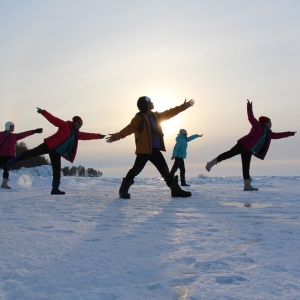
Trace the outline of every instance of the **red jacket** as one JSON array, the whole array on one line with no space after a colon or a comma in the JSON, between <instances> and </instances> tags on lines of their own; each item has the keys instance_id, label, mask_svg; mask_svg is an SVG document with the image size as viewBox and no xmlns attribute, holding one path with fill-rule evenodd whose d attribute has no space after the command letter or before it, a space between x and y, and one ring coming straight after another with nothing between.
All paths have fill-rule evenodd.
<instances>
[{"instance_id":1,"label":"red jacket","mask_svg":"<svg viewBox=\"0 0 300 300\"><path fill-rule=\"evenodd\" d=\"M0 147L0 156L16 156L16 145L17 141L25 138L34 134L33 130L29 130L24 132L15 134L16 133L10 133L9 137L7 138L7 131L0 132L0 145L2 144ZM5 142L4 140L6 138ZM4 141L3 145L2 143Z\"/></svg>"},{"instance_id":2,"label":"red jacket","mask_svg":"<svg viewBox=\"0 0 300 300\"><path fill-rule=\"evenodd\" d=\"M56 133L49 137L44 139L45 143L46 143L50 150L54 148L58 145L60 144L68 138L72 132L72 121L64 121L52 115L44 109L41 113L50 123L57 127L58 127L58 131ZM87 140L100 139L104 136L98 133L90 133L82 132L78 131L77 133L75 146L75 150L72 157L68 161L73 162L75 158L77 150L78 144L78 140Z\"/></svg>"},{"instance_id":3,"label":"red jacket","mask_svg":"<svg viewBox=\"0 0 300 300\"><path fill-rule=\"evenodd\" d=\"M242 144L246 150L250 151L259 140L261 137L264 131L264 123L260 122L254 117L251 103L247 103L247 109L248 119L252 127L249 133L237 141ZM268 151L271 141L271 139L279 139L289 137L294 135L296 133L290 131L277 133L273 132L269 129L267 134L267 138L264 146L264 150L260 154L259 156L255 154L254 155L260 159L264 159Z\"/></svg>"}]
</instances>

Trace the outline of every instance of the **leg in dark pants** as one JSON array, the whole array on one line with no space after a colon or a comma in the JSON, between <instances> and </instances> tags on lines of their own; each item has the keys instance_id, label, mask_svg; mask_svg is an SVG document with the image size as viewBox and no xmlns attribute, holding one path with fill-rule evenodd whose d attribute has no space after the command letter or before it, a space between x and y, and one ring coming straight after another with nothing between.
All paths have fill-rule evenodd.
<instances>
[{"instance_id":1,"label":"leg in dark pants","mask_svg":"<svg viewBox=\"0 0 300 300\"><path fill-rule=\"evenodd\" d=\"M0 167L3 167L3 181L0 188L11 189L11 188L12 187L8 186L9 172L8 168L6 166L7 161L13 158L13 156L0 156Z\"/></svg>"},{"instance_id":2,"label":"leg in dark pants","mask_svg":"<svg viewBox=\"0 0 300 300\"><path fill-rule=\"evenodd\" d=\"M177 182L174 179L174 178L169 171L169 169L165 159L159 149L153 149L153 152L150 158L150 160L157 169L162 177L163 177L167 185L171 190L171 193L172 197L188 197L192 196L192 192L187 192L181 189Z\"/></svg>"},{"instance_id":3,"label":"leg in dark pants","mask_svg":"<svg viewBox=\"0 0 300 300\"><path fill-rule=\"evenodd\" d=\"M250 173L249 173L252 154L252 153L247 151L240 143L237 143L235 146L228 151L221 154L217 157L217 161L220 162L224 160L228 159L240 154L241 156L242 161L243 177L245 179L250 179Z\"/></svg>"},{"instance_id":4,"label":"leg in dark pants","mask_svg":"<svg viewBox=\"0 0 300 300\"><path fill-rule=\"evenodd\" d=\"M179 195L178 188L180 189L181 193L180 197L186 197L191 196L190 192L183 191L175 184L174 180L171 175L167 164L162 154L159 149L153 149L152 154L138 154L135 161L134 166L129 171L126 176L123 180L119 192L121 198L129 199L130 195L128 192L129 188L134 182L134 178L139 174L140 174L143 169L148 161L151 161L164 179L167 185L171 188L172 192L176 189L177 194ZM188 196L184 196L183 193L188 193Z\"/></svg>"},{"instance_id":5,"label":"leg in dark pants","mask_svg":"<svg viewBox=\"0 0 300 300\"><path fill-rule=\"evenodd\" d=\"M10 160L6 163L6 166L8 170L12 169L13 165L20 161L33 157L40 155L43 155L49 153L49 149L47 145L44 143L41 144L35 148L32 149L24 152L14 158Z\"/></svg>"},{"instance_id":6,"label":"leg in dark pants","mask_svg":"<svg viewBox=\"0 0 300 300\"><path fill-rule=\"evenodd\" d=\"M27 159L33 157L41 155L48 154L50 150L49 149L46 143L43 143L38 146L30 150L26 151L22 153L19 156L15 157L19 159L19 161Z\"/></svg>"},{"instance_id":7,"label":"leg in dark pants","mask_svg":"<svg viewBox=\"0 0 300 300\"><path fill-rule=\"evenodd\" d=\"M150 158L150 160L158 170L168 186L171 190L171 193L172 197L190 197L192 193L183 190L179 187L177 181L176 183L173 177L169 171L169 169L164 157L159 149L153 149L153 152Z\"/></svg>"},{"instance_id":8,"label":"leg in dark pants","mask_svg":"<svg viewBox=\"0 0 300 300\"><path fill-rule=\"evenodd\" d=\"M11 159L15 157L11 156L0 156L0 167L3 167L3 178L9 179L9 171L7 167L6 168L6 163Z\"/></svg>"},{"instance_id":9,"label":"leg in dark pants","mask_svg":"<svg viewBox=\"0 0 300 300\"><path fill-rule=\"evenodd\" d=\"M171 175L174 177L175 174L178 168L179 168L180 172L181 184L181 186L190 186L186 184L185 175L185 168L184 159L179 157L175 157L175 161L171 170Z\"/></svg>"},{"instance_id":10,"label":"leg in dark pants","mask_svg":"<svg viewBox=\"0 0 300 300\"><path fill-rule=\"evenodd\" d=\"M164 179L166 183L169 187L173 184L174 180L172 175L170 174L169 169L164 157L159 149L153 149L153 151L149 159L151 162L156 168Z\"/></svg>"},{"instance_id":11,"label":"leg in dark pants","mask_svg":"<svg viewBox=\"0 0 300 300\"><path fill-rule=\"evenodd\" d=\"M173 177L174 177L175 174L178 169L179 168L180 168L181 163L181 159L177 157L175 157L175 159L174 163L170 172Z\"/></svg>"},{"instance_id":12,"label":"leg in dark pants","mask_svg":"<svg viewBox=\"0 0 300 300\"><path fill-rule=\"evenodd\" d=\"M128 191L130 187L134 182L134 178L142 171L151 156L148 154L138 154L136 157L133 167L129 170L127 174L123 179L119 190L119 194L120 198L126 199L130 199L130 195Z\"/></svg>"},{"instance_id":13,"label":"leg in dark pants","mask_svg":"<svg viewBox=\"0 0 300 300\"><path fill-rule=\"evenodd\" d=\"M49 156L51 161L53 173L53 177L52 188L51 194L60 195L66 194L64 193L66 192L59 190L59 189L61 174L61 155L53 149L52 148L49 152Z\"/></svg>"}]
</instances>

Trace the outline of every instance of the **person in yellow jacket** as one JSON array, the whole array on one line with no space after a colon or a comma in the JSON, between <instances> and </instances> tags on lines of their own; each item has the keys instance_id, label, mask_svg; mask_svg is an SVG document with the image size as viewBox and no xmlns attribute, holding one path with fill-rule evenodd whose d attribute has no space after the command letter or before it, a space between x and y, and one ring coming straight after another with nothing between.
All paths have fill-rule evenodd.
<instances>
[{"instance_id":1,"label":"person in yellow jacket","mask_svg":"<svg viewBox=\"0 0 300 300\"><path fill-rule=\"evenodd\" d=\"M111 143L126 137L134 133L135 134L136 150L135 152L136 156L135 162L132 168L128 171L127 175L123 178L119 193L120 198L129 199L130 195L128 191L130 187L134 182L134 178L142 171L148 161L152 162L164 179L166 183L170 188L172 197L190 197L191 193L181 189L178 184L171 175L167 164L161 151L166 151L163 137L164 135L160 123L173 117L194 105L194 100L192 99L188 101L185 100L183 104L162 112L152 112L154 106L150 98L146 96L143 96L138 99L137 104L139 110L127 126L117 133L111 134L106 138L108 143Z\"/></svg>"}]
</instances>

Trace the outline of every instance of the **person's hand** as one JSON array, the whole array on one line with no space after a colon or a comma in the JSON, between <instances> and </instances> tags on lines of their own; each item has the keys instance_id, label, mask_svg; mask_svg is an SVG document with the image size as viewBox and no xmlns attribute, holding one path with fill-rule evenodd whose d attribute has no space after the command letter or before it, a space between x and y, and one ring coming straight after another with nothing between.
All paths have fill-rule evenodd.
<instances>
[{"instance_id":1,"label":"person's hand","mask_svg":"<svg viewBox=\"0 0 300 300\"><path fill-rule=\"evenodd\" d=\"M37 107L37 111L39 114L42 113L43 109Z\"/></svg>"},{"instance_id":2,"label":"person's hand","mask_svg":"<svg viewBox=\"0 0 300 300\"><path fill-rule=\"evenodd\" d=\"M106 141L107 143L111 143L116 141L116 135L114 134L110 134L108 135L110 136L106 137Z\"/></svg>"},{"instance_id":3,"label":"person's hand","mask_svg":"<svg viewBox=\"0 0 300 300\"><path fill-rule=\"evenodd\" d=\"M172 155L171 160L174 160L174 156L173 157Z\"/></svg>"},{"instance_id":4,"label":"person's hand","mask_svg":"<svg viewBox=\"0 0 300 300\"><path fill-rule=\"evenodd\" d=\"M188 108L194 105L194 100L192 99L188 101L186 101L186 98L184 102L184 103L187 108Z\"/></svg>"},{"instance_id":5,"label":"person's hand","mask_svg":"<svg viewBox=\"0 0 300 300\"><path fill-rule=\"evenodd\" d=\"M32 131L35 133L42 133L43 132L43 128L39 128Z\"/></svg>"},{"instance_id":6,"label":"person's hand","mask_svg":"<svg viewBox=\"0 0 300 300\"><path fill-rule=\"evenodd\" d=\"M104 135L100 134L100 139L102 139L107 135Z\"/></svg>"},{"instance_id":7,"label":"person's hand","mask_svg":"<svg viewBox=\"0 0 300 300\"><path fill-rule=\"evenodd\" d=\"M200 135L198 134L199 137L202 137L204 135L202 134Z\"/></svg>"},{"instance_id":8,"label":"person's hand","mask_svg":"<svg viewBox=\"0 0 300 300\"><path fill-rule=\"evenodd\" d=\"M252 107L252 102L249 102L251 101L247 99L247 105L251 105Z\"/></svg>"},{"instance_id":9,"label":"person's hand","mask_svg":"<svg viewBox=\"0 0 300 300\"><path fill-rule=\"evenodd\" d=\"M298 132L296 131L297 132L292 132L292 136L293 136Z\"/></svg>"}]
</instances>

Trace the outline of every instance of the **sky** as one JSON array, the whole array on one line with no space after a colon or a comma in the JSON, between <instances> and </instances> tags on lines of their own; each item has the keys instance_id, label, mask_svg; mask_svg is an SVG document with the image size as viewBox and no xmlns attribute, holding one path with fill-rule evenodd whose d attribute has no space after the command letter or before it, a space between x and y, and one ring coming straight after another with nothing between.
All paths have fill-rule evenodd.
<instances>
[{"instance_id":1,"label":"sky","mask_svg":"<svg viewBox=\"0 0 300 300\"><path fill-rule=\"evenodd\" d=\"M242 178L235 176L224 177L198 176L189 179L191 187L185 187L193 193L189 198L171 198L170 191L161 178L138 178L130 189L131 199L118 199L120 179L105 177L94 178L62 177L60 188L65 191L66 195L50 195L52 176L52 171L50 166L11 171L9 183L12 189L0 189L0 300L7 300L118 300L148 300L152 299L167 300L287 300L298 300L300 296L300 261L299 256L300 238L299 223L300 209L299 202L300 176L263 176L254 178L253 185L258 188L259 192L244 192Z\"/></svg>"},{"instance_id":2,"label":"sky","mask_svg":"<svg viewBox=\"0 0 300 300\"><path fill-rule=\"evenodd\" d=\"M167 151L165 155L168 165L172 166L171 156L177 134L182 127L190 134L203 134L202 138L196 139L189 144L186 162L187 176L206 174L205 163L234 146L237 140L249 132L250 128L246 113L246 99L253 101L254 116L266 115L271 118L274 132L289 131L299 131L300 62L299 1L286 0L244 1L230 0L196 1L79 1L73 0L19 1L0 1L0 67L0 99L1 103L0 126L9 121L15 122L15 133L42 127L45 133L23 140L29 148L37 147L46 137L55 133L56 128L35 112L37 106L64 120L69 120L75 115L80 115L84 122L82 131L106 134L118 132L129 123L137 111L136 103L138 98L145 95L152 99L155 111L163 111L183 103L185 99L195 99L194 106L163 124ZM102 140L80 142L75 164L99 169L106 176L123 177L132 166L135 158L134 136L130 136L111 145ZM298 175L300 139L298 135L287 139L273 141L265 161L252 158L251 175ZM213 169L213 176L241 176L241 164L238 156L219 165ZM140 176L158 176L158 172L149 163ZM62 166L72 166L67 161L63 160Z\"/></svg>"}]
</instances>

